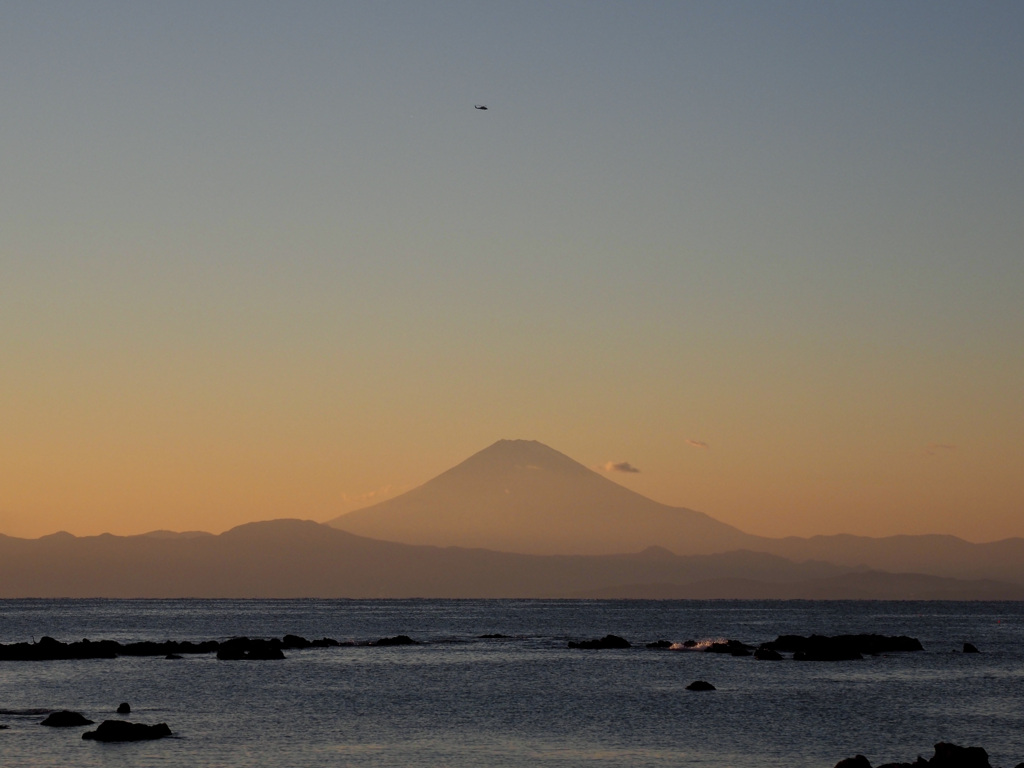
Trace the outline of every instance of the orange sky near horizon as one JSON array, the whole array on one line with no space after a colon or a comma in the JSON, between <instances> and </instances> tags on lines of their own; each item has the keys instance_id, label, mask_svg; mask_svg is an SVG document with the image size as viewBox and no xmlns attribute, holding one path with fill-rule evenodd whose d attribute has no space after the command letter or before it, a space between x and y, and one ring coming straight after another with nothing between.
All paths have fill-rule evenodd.
<instances>
[{"instance_id":1,"label":"orange sky near horizon","mask_svg":"<svg viewBox=\"0 0 1024 768\"><path fill-rule=\"evenodd\" d=\"M322 521L421 484L501 438L536 439L592 468L626 461L639 472L608 472L612 479L657 501L698 510L750 533L769 535L947 533L977 542L1024 535L1024 216L1024 45L1024 5L850 3L825 7L798 3L640 4L608 2L472 7L450 0L429 4L127 4L104 0L87 11L22 4L6 10L0 36L5 112L0 155L0 534L32 538L63 530L79 535L141 533L156 529L221 531L254 520L295 517Z\"/></svg>"}]
</instances>

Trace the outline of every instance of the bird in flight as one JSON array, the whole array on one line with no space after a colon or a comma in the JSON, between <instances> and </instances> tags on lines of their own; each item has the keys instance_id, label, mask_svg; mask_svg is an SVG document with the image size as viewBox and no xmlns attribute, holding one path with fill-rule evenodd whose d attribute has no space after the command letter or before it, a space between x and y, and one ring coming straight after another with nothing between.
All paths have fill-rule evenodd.
<instances>
[{"instance_id":1,"label":"bird in flight","mask_svg":"<svg viewBox=\"0 0 1024 768\"><path fill-rule=\"evenodd\" d=\"M475 109L482 110L486 110L489 108L485 105L481 105L477 104L478 105L474 105Z\"/></svg>"}]
</instances>

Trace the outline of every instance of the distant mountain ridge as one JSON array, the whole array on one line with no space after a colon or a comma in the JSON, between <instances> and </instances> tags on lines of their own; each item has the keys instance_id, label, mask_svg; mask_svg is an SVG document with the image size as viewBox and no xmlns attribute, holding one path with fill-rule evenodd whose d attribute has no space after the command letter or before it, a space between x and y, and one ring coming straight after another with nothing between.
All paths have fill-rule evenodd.
<instances>
[{"instance_id":1,"label":"distant mountain ridge","mask_svg":"<svg viewBox=\"0 0 1024 768\"><path fill-rule=\"evenodd\" d=\"M575 597L671 599L1024 599L1024 538L975 545L952 536L897 536L878 539L845 535L774 539L750 535L701 513L660 504L631 491L538 442L502 440L407 494L335 519L332 526L302 520L277 520L246 524L222 533L154 531L144 535L76 537L64 531L31 540L0 535L0 597L347 597L530 598Z\"/></svg>"},{"instance_id":2,"label":"distant mountain ridge","mask_svg":"<svg viewBox=\"0 0 1024 768\"><path fill-rule=\"evenodd\" d=\"M1023 599L1024 586L869 572L818 562L795 563L767 553L740 551L711 555L677 556L657 547L635 554L592 556L523 555L474 549L406 545L364 538L309 521L277 520L243 525L216 536L185 537L111 536L75 537L67 534L31 540L0 536L0 598L30 597L233 598L259 597L384 598L425 598L708 597L755 598L805 593L817 585L861 579L856 595L861 598L914 599L926 594L932 599ZM816 597L829 597L825 590L817 588Z\"/></svg>"}]
</instances>

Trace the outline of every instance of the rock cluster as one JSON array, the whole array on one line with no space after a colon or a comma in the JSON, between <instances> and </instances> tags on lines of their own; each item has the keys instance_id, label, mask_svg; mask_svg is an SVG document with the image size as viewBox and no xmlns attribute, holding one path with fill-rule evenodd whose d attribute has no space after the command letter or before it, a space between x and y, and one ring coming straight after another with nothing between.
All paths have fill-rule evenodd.
<instances>
[{"instance_id":1,"label":"rock cluster","mask_svg":"<svg viewBox=\"0 0 1024 768\"><path fill-rule=\"evenodd\" d=\"M334 647L343 644L330 638L311 640L290 633L282 639L260 640L237 638L222 642L212 640L199 642L179 641L122 643L111 640L91 641L87 639L66 644L48 636L42 637L38 642L28 643L0 644L0 661L32 661L96 659L111 659L121 656L161 656L167 659L180 659L186 654L203 654L216 652L221 658L284 658L270 651L264 656L261 649L255 646L262 644L276 645L279 650ZM254 644L256 655L249 653L237 657L237 648L247 643ZM225 657L220 656L226 645Z\"/></svg>"},{"instance_id":2,"label":"rock cluster","mask_svg":"<svg viewBox=\"0 0 1024 768\"><path fill-rule=\"evenodd\" d=\"M662 639L652 642L646 644L646 648L661 649L668 649L672 647L673 643L670 641Z\"/></svg>"},{"instance_id":3,"label":"rock cluster","mask_svg":"<svg viewBox=\"0 0 1024 768\"><path fill-rule=\"evenodd\" d=\"M169 641L161 643L150 642L122 643L110 640L92 641L86 639L76 642L64 643L46 635L36 643L17 643L6 645L0 644L0 660L37 661L79 659L111 659L120 656L164 656L171 653L180 654L208 653L216 650L219 644L215 641L199 643Z\"/></svg>"},{"instance_id":4,"label":"rock cluster","mask_svg":"<svg viewBox=\"0 0 1024 768\"><path fill-rule=\"evenodd\" d=\"M256 639L251 639L247 637L237 637L220 643L217 653L217 660L280 660L285 658L282 649L281 641L275 638L270 640Z\"/></svg>"},{"instance_id":5,"label":"rock cluster","mask_svg":"<svg viewBox=\"0 0 1024 768\"><path fill-rule=\"evenodd\" d=\"M704 649L705 652L711 653L728 654L734 656L751 656L755 648L736 640L727 640L725 641L713 642Z\"/></svg>"},{"instance_id":6,"label":"rock cluster","mask_svg":"<svg viewBox=\"0 0 1024 768\"><path fill-rule=\"evenodd\" d=\"M762 643L758 650L792 652L794 661L833 661L862 659L865 654L870 655L891 652L910 652L924 650L918 639L905 636L886 636L873 634L831 636L813 635L807 637L796 635L781 635L774 641Z\"/></svg>"},{"instance_id":7,"label":"rock cluster","mask_svg":"<svg viewBox=\"0 0 1024 768\"><path fill-rule=\"evenodd\" d=\"M927 760L920 756L913 762L889 763L878 766L876 768L991 768L986 750L980 747L963 747L949 743L942 742L934 745L934 754L932 758ZM873 768L865 755L857 755L840 761L834 768ZM1016 767L1021 768L1023 763Z\"/></svg>"}]
</instances>

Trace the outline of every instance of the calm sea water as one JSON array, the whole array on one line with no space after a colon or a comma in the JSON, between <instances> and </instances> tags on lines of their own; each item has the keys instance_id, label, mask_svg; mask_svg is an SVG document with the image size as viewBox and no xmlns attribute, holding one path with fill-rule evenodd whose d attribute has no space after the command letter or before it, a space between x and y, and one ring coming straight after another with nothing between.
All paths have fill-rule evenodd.
<instances>
[{"instance_id":1,"label":"calm sea water","mask_svg":"<svg viewBox=\"0 0 1024 768\"><path fill-rule=\"evenodd\" d=\"M631 766L830 767L842 758L863 752L875 764L930 754L935 741L986 747L994 765L1009 768L1024 760L1024 605L1019 603L694 601L9 600L0 602L0 643L39 639L192 640L294 634L362 642L405 633L425 644L414 647L350 647L289 651L285 661L218 661L212 656L0 663L0 746L0 766L128 768L392 766L548 768ZM566 649L566 641L618 634L634 643L735 638L755 645L783 633L857 633L908 634L923 641L925 653L887 655L854 662L769 662L692 652L647 650L582 651ZM177 737L149 743L105 744L80 740L81 730L39 727L40 709L77 709L98 722L111 716L120 701L131 702L135 722L167 722ZM684 690L696 678L711 681L719 690L702 694ZM978 645L981 655L954 653L966 640ZM487 632L509 635L509 639L480 639Z\"/></svg>"}]
</instances>

